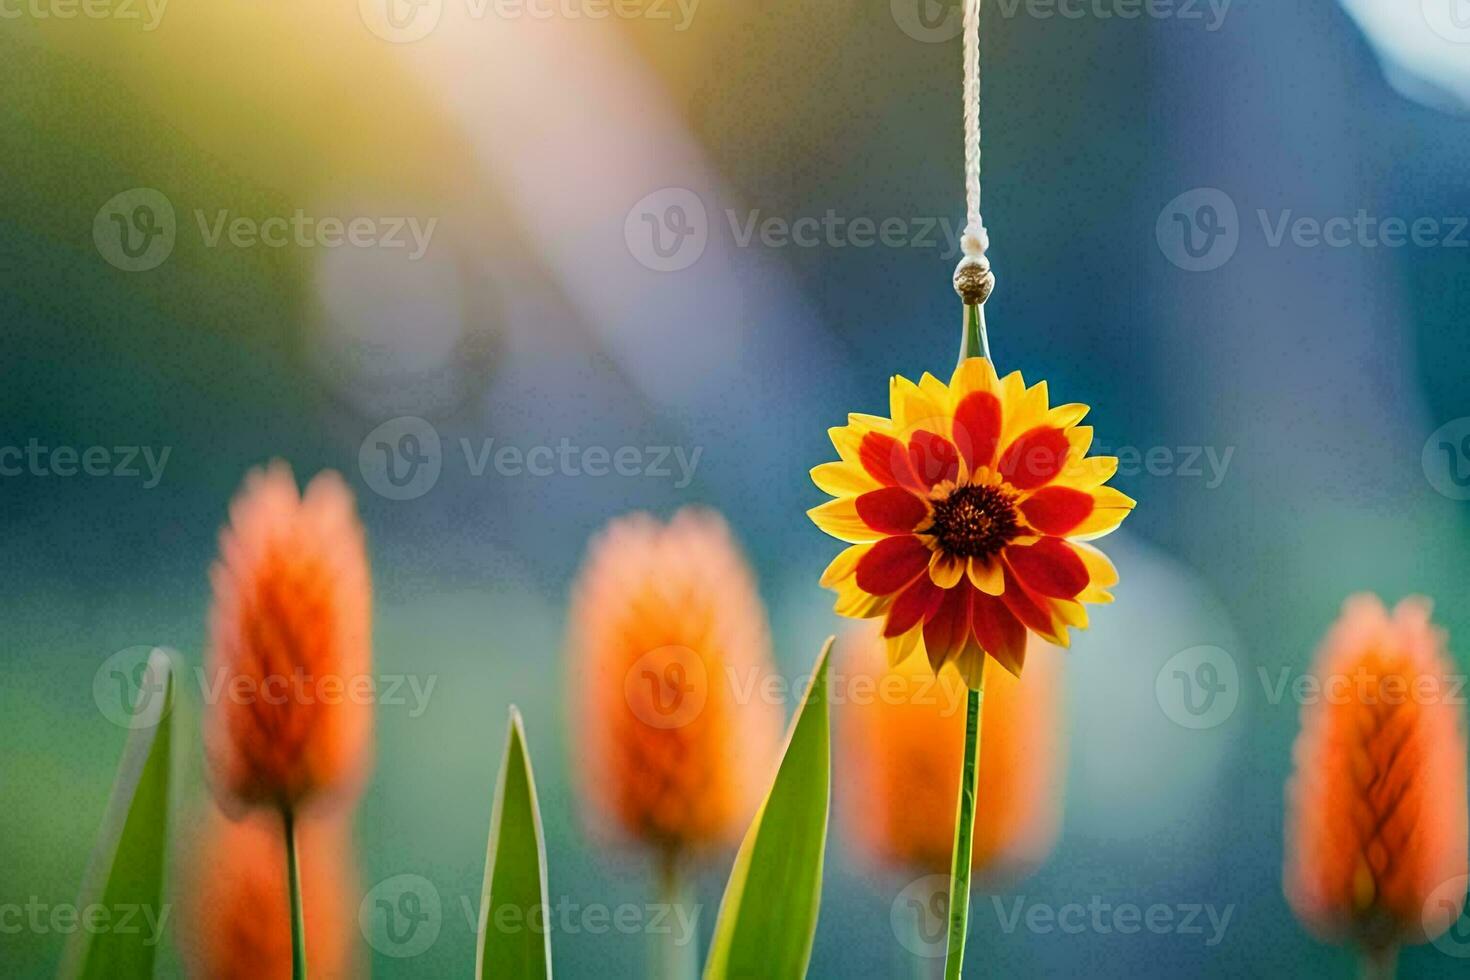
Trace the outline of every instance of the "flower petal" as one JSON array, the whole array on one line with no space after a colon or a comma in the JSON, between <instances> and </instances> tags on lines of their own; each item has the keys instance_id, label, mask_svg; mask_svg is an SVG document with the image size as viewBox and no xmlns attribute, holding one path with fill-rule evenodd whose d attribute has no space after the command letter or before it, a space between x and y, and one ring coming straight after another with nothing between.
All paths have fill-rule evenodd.
<instances>
[{"instance_id":1,"label":"flower petal","mask_svg":"<svg viewBox=\"0 0 1470 980\"><path fill-rule=\"evenodd\" d=\"M838 590L837 600L834 604L834 612L841 616L860 619L878 618L884 615L891 604L891 597L872 595L852 584Z\"/></svg>"},{"instance_id":2,"label":"flower petal","mask_svg":"<svg viewBox=\"0 0 1470 980\"><path fill-rule=\"evenodd\" d=\"M843 541L851 543L873 542L887 536L886 532L874 528L860 517L857 505L858 498L844 497L830 501L807 511L807 515L821 530ZM898 533L905 533L909 528ZM899 492L908 495L906 491Z\"/></svg>"},{"instance_id":3,"label":"flower petal","mask_svg":"<svg viewBox=\"0 0 1470 980\"><path fill-rule=\"evenodd\" d=\"M818 488L834 497L853 496L872 490L879 485L864 468L844 461L835 461L822 464L813 468L810 472L811 478Z\"/></svg>"},{"instance_id":4,"label":"flower petal","mask_svg":"<svg viewBox=\"0 0 1470 980\"><path fill-rule=\"evenodd\" d=\"M970 357L960 362L951 376L950 387L952 396L959 399L973 392L980 391L998 393L1000 389L999 379L991 362L983 357Z\"/></svg>"},{"instance_id":5,"label":"flower petal","mask_svg":"<svg viewBox=\"0 0 1470 980\"><path fill-rule=\"evenodd\" d=\"M1061 536L1073 531L1093 514L1095 505L1094 496L1083 491L1061 486L1049 486L1039 490L1020 504L1020 509L1030 525L1043 534Z\"/></svg>"},{"instance_id":6,"label":"flower petal","mask_svg":"<svg viewBox=\"0 0 1470 980\"><path fill-rule=\"evenodd\" d=\"M1083 419L1090 411L1090 407L1081 403L1070 403L1053 407L1048 412L1045 420L1046 424L1059 428L1065 429L1075 425Z\"/></svg>"},{"instance_id":7,"label":"flower petal","mask_svg":"<svg viewBox=\"0 0 1470 980\"><path fill-rule=\"evenodd\" d=\"M958 585L965 576L966 572L966 559L956 557L936 548L929 564L929 576L940 589L951 589Z\"/></svg>"},{"instance_id":8,"label":"flower petal","mask_svg":"<svg viewBox=\"0 0 1470 980\"><path fill-rule=\"evenodd\" d=\"M918 430L910 439L908 451L910 467L924 489L929 489L942 482L954 482L958 479L960 458L955 445L942 436L928 430Z\"/></svg>"},{"instance_id":9,"label":"flower petal","mask_svg":"<svg viewBox=\"0 0 1470 980\"><path fill-rule=\"evenodd\" d=\"M1046 484L1063 471L1070 447L1067 431L1048 426L1037 426L1022 433L1003 452L998 467L1003 477L1014 487L1021 490L1031 490Z\"/></svg>"},{"instance_id":10,"label":"flower petal","mask_svg":"<svg viewBox=\"0 0 1470 980\"><path fill-rule=\"evenodd\" d=\"M1059 635L1064 633L1057 624L1050 602L1026 589L1016 578L1013 572L1007 571L1006 576L1007 588L1001 598L1009 610L1024 626L1055 643Z\"/></svg>"},{"instance_id":11,"label":"flower petal","mask_svg":"<svg viewBox=\"0 0 1470 980\"><path fill-rule=\"evenodd\" d=\"M837 588L853 576L860 560L873 546L869 544L857 544L843 550L830 562L818 582L823 588Z\"/></svg>"},{"instance_id":12,"label":"flower petal","mask_svg":"<svg viewBox=\"0 0 1470 980\"><path fill-rule=\"evenodd\" d=\"M933 615L944 595L943 591L932 583L928 576L921 576L897 596L890 611L882 634L887 638L894 638L908 633Z\"/></svg>"},{"instance_id":13,"label":"flower petal","mask_svg":"<svg viewBox=\"0 0 1470 980\"><path fill-rule=\"evenodd\" d=\"M922 626L917 626L900 636L885 638L889 667L896 667L909 657L915 650L922 636Z\"/></svg>"},{"instance_id":14,"label":"flower petal","mask_svg":"<svg viewBox=\"0 0 1470 980\"><path fill-rule=\"evenodd\" d=\"M957 406L953 423L953 439L971 472L981 467L993 465L1002 427L1002 408L1000 400L990 391L978 391L965 396Z\"/></svg>"},{"instance_id":15,"label":"flower petal","mask_svg":"<svg viewBox=\"0 0 1470 980\"><path fill-rule=\"evenodd\" d=\"M968 688L975 689L981 687L985 662L988 657L972 633L961 650L951 661Z\"/></svg>"},{"instance_id":16,"label":"flower petal","mask_svg":"<svg viewBox=\"0 0 1470 980\"><path fill-rule=\"evenodd\" d=\"M981 647L999 663L1014 675L1019 676L1025 659L1026 629L1001 600L975 592L970 603L970 617L971 627Z\"/></svg>"},{"instance_id":17,"label":"flower petal","mask_svg":"<svg viewBox=\"0 0 1470 980\"><path fill-rule=\"evenodd\" d=\"M1028 589L1043 596L1070 599L1079 594L1089 583L1088 570L1081 558L1063 540L1056 538L1043 538L1032 546L1008 547L1005 551L1005 558L1019 581Z\"/></svg>"},{"instance_id":18,"label":"flower petal","mask_svg":"<svg viewBox=\"0 0 1470 980\"><path fill-rule=\"evenodd\" d=\"M883 486L909 485L915 482L908 470L908 458L904 446L893 436L877 432L869 432L863 437L859 447L859 457L862 467Z\"/></svg>"},{"instance_id":19,"label":"flower petal","mask_svg":"<svg viewBox=\"0 0 1470 980\"><path fill-rule=\"evenodd\" d=\"M856 568L856 583L860 589L874 596L886 596L898 591L910 583L929 566L931 552L917 536L907 535L886 538L876 543L859 561Z\"/></svg>"},{"instance_id":20,"label":"flower petal","mask_svg":"<svg viewBox=\"0 0 1470 980\"><path fill-rule=\"evenodd\" d=\"M1111 487L1099 487L1092 495L1095 507L1091 515L1068 532L1066 536L1078 540L1089 540L1101 537L1115 530L1134 508L1137 504L1132 498ZM1050 492L1054 487L1041 492Z\"/></svg>"},{"instance_id":21,"label":"flower petal","mask_svg":"<svg viewBox=\"0 0 1470 980\"><path fill-rule=\"evenodd\" d=\"M944 592L942 600L933 615L924 626L923 634L926 650L931 667L937 672L944 662L960 651L969 632L968 609L968 595L974 591L966 583Z\"/></svg>"},{"instance_id":22,"label":"flower petal","mask_svg":"<svg viewBox=\"0 0 1470 980\"><path fill-rule=\"evenodd\" d=\"M869 492L855 498L856 515L871 528L884 534L906 534L914 530L930 515L929 507L925 501L904 488L890 487Z\"/></svg>"},{"instance_id":23,"label":"flower petal","mask_svg":"<svg viewBox=\"0 0 1470 980\"><path fill-rule=\"evenodd\" d=\"M1092 490L1110 480L1117 472L1119 461L1117 457L1101 456L1085 458L1074 452L1069 455L1068 462L1062 473L1052 481L1054 485L1062 485L1081 490Z\"/></svg>"},{"instance_id":24,"label":"flower petal","mask_svg":"<svg viewBox=\"0 0 1470 980\"><path fill-rule=\"evenodd\" d=\"M1005 588L1004 569L1003 562L997 557L986 559L972 557L968 559L967 571L969 580L974 587L983 593L994 596L1002 594Z\"/></svg>"},{"instance_id":25,"label":"flower petal","mask_svg":"<svg viewBox=\"0 0 1470 980\"><path fill-rule=\"evenodd\" d=\"M901 432L910 432L918 428L939 429L947 420L949 415L948 406L948 392L944 385L927 374L917 385L900 376L894 376L890 383L890 407L895 429Z\"/></svg>"},{"instance_id":26,"label":"flower petal","mask_svg":"<svg viewBox=\"0 0 1470 980\"><path fill-rule=\"evenodd\" d=\"M1089 574L1090 583L1086 589L1076 597L1080 601L1099 604L1113 602L1113 596L1106 590L1119 582L1119 576L1116 568L1103 552L1091 545L1081 542L1069 542L1070 546L1083 562Z\"/></svg>"}]
</instances>

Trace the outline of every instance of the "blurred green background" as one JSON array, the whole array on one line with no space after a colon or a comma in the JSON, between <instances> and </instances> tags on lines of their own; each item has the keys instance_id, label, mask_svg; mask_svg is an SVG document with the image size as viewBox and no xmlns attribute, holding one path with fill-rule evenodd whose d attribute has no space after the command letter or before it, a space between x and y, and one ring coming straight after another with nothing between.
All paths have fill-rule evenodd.
<instances>
[{"instance_id":1,"label":"blurred green background","mask_svg":"<svg viewBox=\"0 0 1470 980\"><path fill-rule=\"evenodd\" d=\"M444 905L439 939L410 959L362 944L378 977L468 975L474 943L460 900L478 896L493 783L510 702L523 710L544 808L552 894L580 906L651 901L653 886L637 855L600 851L585 838L571 776L563 611L586 537L617 513L707 503L726 513L756 567L784 673L801 675L837 622L816 579L835 548L803 515L821 499L805 472L831 455L824 431L851 411L883 411L888 375L947 369L959 338L948 228L963 222L957 11L941 3L640 3L602 20L573 4L548 19L452 0L405 8L188 0L63 20L59 1L37 0L0 23L0 447L146 447L164 463L159 478L20 472L0 477L0 734L0 903L73 901L125 733L98 708L93 677L117 650L163 644L201 663L209 568L227 503L248 468L280 456L302 477L330 466L357 491L374 565L376 670L434 682L427 702L378 708L375 774L356 820L363 889L405 873L429 880ZM1105 2L1072 17L996 0L983 14L985 210L1000 287L987 308L998 366L1049 379L1054 398L1091 403L1099 448L1140 454L1116 482L1140 507L1109 545L1124 581L1068 660L1068 765L1062 837L1047 864L1003 899L1059 909L1071 903L1231 909L1225 929L1166 934L1014 929L987 898L977 898L969 956L976 975L1347 975L1353 956L1307 937L1280 894L1282 800L1299 705L1272 695L1279 678L1299 676L1346 594L1430 595L1453 642L1470 634L1466 501L1456 477L1470 472L1470 232L1452 233L1470 209L1462 77L1413 76L1404 66L1467 65L1470 47L1402 4L1390 48L1335 5L1243 0L1127 19ZM812 975L861 978L930 969L898 943L889 915L908 878L876 872L854 854L835 821ZM668 447L699 454L693 475L474 472L485 439L493 446ZM426 249L210 239L220 214L259 223L296 215L414 219L432 232ZM556 970L566 976L642 975L647 935L562 933L553 936ZM1437 238L1391 246L1377 233L1337 246L1271 236L1280 222L1359 214L1436 222ZM131 257L106 240L116 196L143 187L173 211L173 247ZM439 437L438 476L399 492L374 467L378 431L399 447L409 416ZM1225 653L1221 707L1203 721L1171 697L1166 668L1202 645ZM49 976L66 937L26 930L0 936L0 968L7 976ZM1407 950L1403 976L1462 976L1470 946ZM809 244L743 230L834 215ZM699 883L706 940L729 863L722 857ZM898 220L890 241L862 245L858 219ZM202 791L192 754L182 801ZM1412 42L1461 59L1414 59Z\"/></svg>"}]
</instances>

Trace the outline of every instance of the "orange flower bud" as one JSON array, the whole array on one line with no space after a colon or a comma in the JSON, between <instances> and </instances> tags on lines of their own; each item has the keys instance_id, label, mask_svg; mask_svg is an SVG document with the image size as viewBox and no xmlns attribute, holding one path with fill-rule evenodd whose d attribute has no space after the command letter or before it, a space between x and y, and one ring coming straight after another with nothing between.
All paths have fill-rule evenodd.
<instances>
[{"instance_id":1,"label":"orange flower bud","mask_svg":"<svg viewBox=\"0 0 1470 980\"><path fill-rule=\"evenodd\" d=\"M712 511L685 509L666 524L644 513L617 519L593 540L572 597L569 654L575 695L576 759L593 829L610 830L670 853L738 839L774 772L780 711L769 686L771 655L767 622L753 576L723 520Z\"/></svg>"},{"instance_id":2,"label":"orange flower bud","mask_svg":"<svg viewBox=\"0 0 1470 980\"><path fill-rule=\"evenodd\" d=\"M370 581L363 534L349 489L335 473L323 472L299 496L289 467L280 462L250 473L230 509L230 521L220 534L220 557L210 571L213 592L206 691L210 705L205 724L206 745L215 793L228 810L254 804L293 808L313 796L355 789L365 773L371 722Z\"/></svg>"},{"instance_id":3,"label":"orange flower bud","mask_svg":"<svg viewBox=\"0 0 1470 980\"><path fill-rule=\"evenodd\" d=\"M1350 597L1319 652L1314 670L1320 688L1302 708L1302 729L1295 746L1295 772L1287 787L1285 893L1298 918L1321 939L1355 942L1371 954L1381 954L1403 943L1422 943L1439 935L1458 917L1458 903L1431 901L1438 889L1466 876L1470 853L1467 827L1466 738L1443 633L1432 626L1426 600L1406 599L1390 615L1375 596Z\"/></svg>"},{"instance_id":4,"label":"orange flower bud","mask_svg":"<svg viewBox=\"0 0 1470 980\"><path fill-rule=\"evenodd\" d=\"M841 702L837 708L839 804L858 848L872 861L910 872L947 873L950 868L966 716L966 685L956 671L946 669L937 676L917 657L888 668L885 643L877 627L865 624L842 637ZM1036 868L1050 852L1058 831L1063 747L1061 651L1032 638L1025 673L1019 678L994 663L986 662L973 867L994 881L1013 880Z\"/></svg>"},{"instance_id":5,"label":"orange flower bud","mask_svg":"<svg viewBox=\"0 0 1470 980\"><path fill-rule=\"evenodd\" d=\"M189 976L218 980L288 980L292 975L292 950L284 844L280 816L258 812L234 823L212 808L189 857L180 910L180 943ZM350 854L350 831L344 819L332 818L299 821L296 828L302 844L303 911L310 976L330 980L361 975L355 963L357 890Z\"/></svg>"}]
</instances>

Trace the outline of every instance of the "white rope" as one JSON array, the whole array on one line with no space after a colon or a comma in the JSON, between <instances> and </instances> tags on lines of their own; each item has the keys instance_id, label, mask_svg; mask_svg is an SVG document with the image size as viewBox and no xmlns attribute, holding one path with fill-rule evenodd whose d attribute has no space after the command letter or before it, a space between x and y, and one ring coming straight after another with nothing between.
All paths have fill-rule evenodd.
<instances>
[{"instance_id":1,"label":"white rope","mask_svg":"<svg viewBox=\"0 0 1470 980\"><path fill-rule=\"evenodd\" d=\"M979 23L981 0L964 0L963 30L964 83L963 88L967 221L962 246L965 255L977 258L984 255L989 246L988 234L981 219L981 160L979 107L981 87L979 56Z\"/></svg>"}]
</instances>

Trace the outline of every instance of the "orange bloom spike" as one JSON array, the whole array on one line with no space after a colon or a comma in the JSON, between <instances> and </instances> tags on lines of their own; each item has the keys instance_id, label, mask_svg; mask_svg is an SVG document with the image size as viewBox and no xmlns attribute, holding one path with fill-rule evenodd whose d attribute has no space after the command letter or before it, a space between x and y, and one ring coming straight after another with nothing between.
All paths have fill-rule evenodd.
<instances>
[{"instance_id":1,"label":"orange bloom spike","mask_svg":"<svg viewBox=\"0 0 1470 980\"><path fill-rule=\"evenodd\" d=\"M279 816L259 813L233 823L212 807L190 855L182 890L180 943L189 975L210 980L288 980L292 975L292 951L284 847ZM303 901L310 976L325 978L342 978L360 975L355 962L357 889L351 865L348 828L341 819L314 820L297 823L303 846Z\"/></svg>"},{"instance_id":2,"label":"orange bloom spike","mask_svg":"<svg viewBox=\"0 0 1470 980\"><path fill-rule=\"evenodd\" d=\"M671 854L737 839L755 809L774 765L780 714L764 683L773 675L767 621L753 576L723 520L712 511L685 509L666 524L640 513L615 520L593 541L573 593L569 644L576 705L577 764L594 829L610 829Z\"/></svg>"},{"instance_id":3,"label":"orange bloom spike","mask_svg":"<svg viewBox=\"0 0 1470 980\"><path fill-rule=\"evenodd\" d=\"M1470 856L1467 827L1466 738L1443 633L1431 625L1428 601L1406 599L1390 615L1376 596L1360 595L1349 599L1321 648L1314 669L1321 693L1302 708L1302 730L1294 748L1295 772L1288 786L1284 890L1296 915L1313 933L1326 940L1355 942L1371 954L1382 955L1402 943L1421 943L1436 937L1458 918L1459 905L1429 901L1437 889L1466 874Z\"/></svg>"},{"instance_id":4,"label":"orange bloom spike","mask_svg":"<svg viewBox=\"0 0 1470 980\"><path fill-rule=\"evenodd\" d=\"M838 714L839 804L859 849L875 862L908 872L937 874L949 871L954 833L956 778L961 769L967 688L955 671L943 671L936 679L917 658L888 673L883 642L876 629L865 625L843 636L844 689L852 693ZM1054 844L1060 817L1059 783L1062 765L1061 653L1032 639L1028 669L1021 679L992 666L986 677L978 780L987 804L977 810L972 865L994 882L1015 880L1039 866Z\"/></svg>"},{"instance_id":5,"label":"orange bloom spike","mask_svg":"<svg viewBox=\"0 0 1470 980\"><path fill-rule=\"evenodd\" d=\"M1087 625L1083 603L1108 603L1118 575L1104 555L1084 542L1114 531L1134 507L1133 499L1104 485L1117 469L1115 457L1087 457L1093 430L1078 424L1088 411L1082 404L1050 405L1045 382L1027 389L1019 372L1000 380L988 360L970 357L959 364L948 384L926 373L917 385L899 376L892 379L891 418L851 415L848 425L829 430L840 459L812 469L813 482L834 499L808 512L822 530L850 544L827 568L821 583L837 592L836 612L849 617L880 619L896 660L922 650L936 673L946 663L954 664L971 687L978 686L986 655L1019 676L1029 633L1061 647L1069 644L1068 627Z\"/></svg>"},{"instance_id":6,"label":"orange bloom spike","mask_svg":"<svg viewBox=\"0 0 1470 980\"><path fill-rule=\"evenodd\" d=\"M213 591L207 678L213 704L206 717L206 746L215 793L227 810L250 804L294 808L312 797L355 791L365 773L371 722L370 580L363 533L350 491L335 472L318 474L301 497L288 466L276 461L268 469L252 471L230 509L230 521L220 534L220 557L210 571Z\"/></svg>"}]
</instances>

